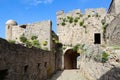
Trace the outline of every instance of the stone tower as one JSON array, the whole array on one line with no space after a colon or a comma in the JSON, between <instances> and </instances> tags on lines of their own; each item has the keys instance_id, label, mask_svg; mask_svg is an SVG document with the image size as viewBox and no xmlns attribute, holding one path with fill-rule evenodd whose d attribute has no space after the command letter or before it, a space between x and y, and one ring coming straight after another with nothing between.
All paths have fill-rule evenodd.
<instances>
[{"instance_id":1,"label":"stone tower","mask_svg":"<svg viewBox=\"0 0 120 80\"><path fill-rule=\"evenodd\" d=\"M57 31L59 36L59 40L63 45L68 46L73 46L77 44L84 44L91 45L96 44L99 40L98 44L104 44L103 33L103 28L102 30L103 25L101 21L103 20L106 15L106 9L102 8L97 8L99 9L86 9L84 14L82 13L80 9L78 9L71 11L67 13L64 13L64 11L58 11L57 14ZM98 40L96 39L98 38Z\"/></svg>"},{"instance_id":2,"label":"stone tower","mask_svg":"<svg viewBox=\"0 0 120 80\"><path fill-rule=\"evenodd\" d=\"M117 14L119 14L120 12L120 0L112 0L112 1L109 8L108 13Z\"/></svg>"},{"instance_id":3,"label":"stone tower","mask_svg":"<svg viewBox=\"0 0 120 80\"><path fill-rule=\"evenodd\" d=\"M17 23L17 22L13 20L8 20L6 23L6 38L7 40L11 40L12 38L12 27L18 24Z\"/></svg>"}]
</instances>

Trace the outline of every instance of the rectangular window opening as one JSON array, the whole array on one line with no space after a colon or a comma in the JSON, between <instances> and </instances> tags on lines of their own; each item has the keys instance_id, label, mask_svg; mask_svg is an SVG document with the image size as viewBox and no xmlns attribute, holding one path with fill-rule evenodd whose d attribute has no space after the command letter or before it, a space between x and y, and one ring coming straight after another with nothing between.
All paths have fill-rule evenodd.
<instances>
[{"instance_id":1,"label":"rectangular window opening","mask_svg":"<svg viewBox=\"0 0 120 80\"><path fill-rule=\"evenodd\" d=\"M95 33L94 36L94 44L101 44L101 34L99 33Z\"/></svg>"}]
</instances>

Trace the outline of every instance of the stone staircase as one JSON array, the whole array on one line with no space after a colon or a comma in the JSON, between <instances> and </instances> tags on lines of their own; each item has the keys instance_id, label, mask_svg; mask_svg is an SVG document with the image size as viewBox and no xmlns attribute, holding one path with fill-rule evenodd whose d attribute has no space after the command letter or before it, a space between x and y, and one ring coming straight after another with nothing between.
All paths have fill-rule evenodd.
<instances>
[{"instance_id":1,"label":"stone staircase","mask_svg":"<svg viewBox=\"0 0 120 80\"><path fill-rule=\"evenodd\" d=\"M48 80L87 80L81 76L79 70L65 70L63 71L59 71L54 75L53 76L51 79Z\"/></svg>"}]
</instances>

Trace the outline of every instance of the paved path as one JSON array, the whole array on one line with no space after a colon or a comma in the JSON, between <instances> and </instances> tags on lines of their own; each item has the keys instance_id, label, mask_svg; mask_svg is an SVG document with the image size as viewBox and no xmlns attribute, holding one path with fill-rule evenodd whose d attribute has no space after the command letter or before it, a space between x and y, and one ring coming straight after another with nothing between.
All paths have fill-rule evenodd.
<instances>
[{"instance_id":1,"label":"paved path","mask_svg":"<svg viewBox=\"0 0 120 80\"><path fill-rule=\"evenodd\" d=\"M79 70L65 70L63 71L59 71L54 75L53 76L51 79L48 80L85 80L80 74Z\"/></svg>"}]
</instances>

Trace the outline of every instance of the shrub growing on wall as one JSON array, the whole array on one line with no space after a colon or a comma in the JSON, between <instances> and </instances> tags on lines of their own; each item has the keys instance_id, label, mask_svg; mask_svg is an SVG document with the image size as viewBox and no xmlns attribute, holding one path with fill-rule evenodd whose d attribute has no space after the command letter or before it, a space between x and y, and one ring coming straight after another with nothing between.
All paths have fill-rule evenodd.
<instances>
[{"instance_id":1,"label":"shrub growing on wall","mask_svg":"<svg viewBox=\"0 0 120 80\"><path fill-rule=\"evenodd\" d=\"M88 15L88 18L92 16L90 15Z\"/></svg>"},{"instance_id":2,"label":"shrub growing on wall","mask_svg":"<svg viewBox=\"0 0 120 80\"><path fill-rule=\"evenodd\" d=\"M45 40L42 44L45 46L48 44L47 40L46 42Z\"/></svg>"},{"instance_id":3,"label":"shrub growing on wall","mask_svg":"<svg viewBox=\"0 0 120 80\"><path fill-rule=\"evenodd\" d=\"M96 17L99 17L98 13L96 13Z\"/></svg>"},{"instance_id":4,"label":"shrub growing on wall","mask_svg":"<svg viewBox=\"0 0 120 80\"><path fill-rule=\"evenodd\" d=\"M102 54L102 61L103 63L107 61L109 56L108 53L104 52Z\"/></svg>"},{"instance_id":5,"label":"shrub growing on wall","mask_svg":"<svg viewBox=\"0 0 120 80\"><path fill-rule=\"evenodd\" d=\"M105 52L103 52L100 54L98 54L94 55L94 59L95 61L105 63L107 61L108 61L109 54L108 53L104 51Z\"/></svg>"},{"instance_id":6,"label":"shrub growing on wall","mask_svg":"<svg viewBox=\"0 0 120 80\"><path fill-rule=\"evenodd\" d=\"M76 19L75 17L74 22L77 23L78 21L77 17Z\"/></svg>"},{"instance_id":7,"label":"shrub growing on wall","mask_svg":"<svg viewBox=\"0 0 120 80\"><path fill-rule=\"evenodd\" d=\"M83 26L84 24L84 20L80 22L80 26Z\"/></svg>"},{"instance_id":8,"label":"shrub growing on wall","mask_svg":"<svg viewBox=\"0 0 120 80\"><path fill-rule=\"evenodd\" d=\"M33 36L32 35L31 40L34 40L38 38L37 36Z\"/></svg>"},{"instance_id":9,"label":"shrub growing on wall","mask_svg":"<svg viewBox=\"0 0 120 80\"><path fill-rule=\"evenodd\" d=\"M39 48L41 48L41 46L39 42L40 41L36 39L39 37L36 36L32 36L31 39L27 39L23 34L20 38L20 41L28 47L30 48L34 47Z\"/></svg>"},{"instance_id":10,"label":"shrub growing on wall","mask_svg":"<svg viewBox=\"0 0 120 80\"><path fill-rule=\"evenodd\" d=\"M103 25L103 38L105 39L106 30L108 26L108 24L104 24L106 25Z\"/></svg>"},{"instance_id":11,"label":"shrub growing on wall","mask_svg":"<svg viewBox=\"0 0 120 80\"><path fill-rule=\"evenodd\" d=\"M20 40L22 43L26 43L27 39L26 36L25 38L23 34L20 38Z\"/></svg>"},{"instance_id":12,"label":"shrub growing on wall","mask_svg":"<svg viewBox=\"0 0 120 80\"><path fill-rule=\"evenodd\" d=\"M28 39L25 43L28 48L32 48L32 44Z\"/></svg>"},{"instance_id":13,"label":"shrub growing on wall","mask_svg":"<svg viewBox=\"0 0 120 80\"><path fill-rule=\"evenodd\" d=\"M64 26L67 24L64 22L63 21L61 25Z\"/></svg>"},{"instance_id":14,"label":"shrub growing on wall","mask_svg":"<svg viewBox=\"0 0 120 80\"><path fill-rule=\"evenodd\" d=\"M69 23L73 23L73 17L69 17L68 20L69 18Z\"/></svg>"},{"instance_id":15,"label":"shrub growing on wall","mask_svg":"<svg viewBox=\"0 0 120 80\"><path fill-rule=\"evenodd\" d=\"M15 40L9 40L8 42L11 44L15 44Z\"/></svg>"},{"instance_id":16,"label":"shrub growing on wall","mask_svg":"<svg viewBox=\"0 0 120 80\"><path fill-rule=\"evenodd\" d=\"M33 40L32 42L32 46L36 47L37 48L41 48L41 46L39 42L39 40Z\"/></svg>"},{"instance_id":17,"label":"shrub growing on wall","mask_svg":"<svg viewBox=\"0 0 120 80\"><path fill-rule=\"evenodd\" d=\"M102 25L106 25L104 24L106 23L104 19L102 20L101 21Z\"/></svg>"},{"instance_id":18,"label":"shrub growing on wall","mask_svg":"<svg viewBox=\"0 0 120 80\"><path fill-rule=\"evenodd\" d=\"M83 53L87 50L85 49L84 48L85 44L78 44L73 47L73 51L76 51L78 53Z\"/></svg>"}]
</instances>

